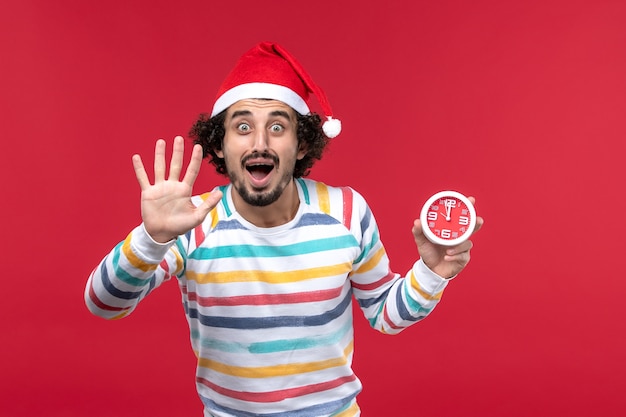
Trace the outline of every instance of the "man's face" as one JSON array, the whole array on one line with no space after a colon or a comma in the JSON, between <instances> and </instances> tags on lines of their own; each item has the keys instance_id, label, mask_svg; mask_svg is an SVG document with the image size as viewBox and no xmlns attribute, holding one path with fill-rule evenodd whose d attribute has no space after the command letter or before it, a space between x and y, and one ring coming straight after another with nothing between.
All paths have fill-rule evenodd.
<instances>
[{"instance_id":1,"label":"man's face","mask_svg":"<svg viewBox=\"0 0 626 417\"><path fill-rule=\"evenodd\" d=\"M305 156L306 152L299 148L296 133L297 123L295 110L280 101L270 100L247 99L236 102L227 111L224 124L225 133L222 150L216 153L220 158L224 158L229 178L234 188L246 204L254 206L266 206L278 200L292 180L296 161Z\"/></svg>"}]
</instances>

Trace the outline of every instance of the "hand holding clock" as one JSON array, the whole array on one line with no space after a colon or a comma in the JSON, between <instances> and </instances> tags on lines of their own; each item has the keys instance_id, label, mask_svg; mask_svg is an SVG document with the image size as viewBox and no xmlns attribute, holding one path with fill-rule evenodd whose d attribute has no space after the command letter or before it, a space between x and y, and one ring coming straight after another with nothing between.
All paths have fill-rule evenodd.
<instances>
[{"instance_id":1,"label":"hand holding clock","mask_svg":"<svg viewBox=\"0 0 626 417\"><path fill-rule=\"evenodd\" d=\"M475 201L473 197L467 197L452 191L445 191L436 194L429 199L424 206L419 219L415 220L412 231L421 257L427 267L440 276L447 279L452 277L461 272L470 260L470 251L473 245L469 237L480 229L485 221L481 217L476 215L474 208ZM440 206L445 209L445 214L440 211Z\"/></svg>"}]
</instances>

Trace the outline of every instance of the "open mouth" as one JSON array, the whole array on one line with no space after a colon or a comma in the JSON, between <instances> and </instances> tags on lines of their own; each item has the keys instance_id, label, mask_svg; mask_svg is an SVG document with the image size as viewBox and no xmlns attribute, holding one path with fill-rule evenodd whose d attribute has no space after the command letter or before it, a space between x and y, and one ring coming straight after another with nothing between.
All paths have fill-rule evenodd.
<instances>
[{"instance_id":1,"label":"open mouth","mask_svg":"<svg viewBox=\"0 0 626 417\"><path fill-rule=\"evenodd\" d=\"M268 185L273 171L278 165L278 160L275 156L268 153L253 153L247 157L242 161L243 167L249 174L252 184L256 188L263 188Z\"/></svg>"},{"instance_id":2,"label":"open mouth","mask_svg":"<svg viewBox=\"0 0 626 417\"><path fill-rule=\"evenodd\" d=\"M255 180L262 180L268 176L270 172L274 169L274 164L266 163L247 163L245 168Z\"/></svg>"}]
</instances>

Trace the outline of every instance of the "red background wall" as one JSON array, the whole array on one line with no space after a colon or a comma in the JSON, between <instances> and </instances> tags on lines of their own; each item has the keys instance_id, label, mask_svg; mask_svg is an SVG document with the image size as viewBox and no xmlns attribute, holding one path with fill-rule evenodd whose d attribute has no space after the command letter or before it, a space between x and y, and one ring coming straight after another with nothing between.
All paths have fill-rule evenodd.
<instances>
[{"instance_id":1,"label":"red background wall","mask_svg":"<svg viewBox=\"0 0 626 417\"><path fill-rule=\"evenodd\" d=\"M474 195L487 224L476 237L472 263L447 291L442 303L429 319L395 338L376 334L357 316L355 366L366 387L359 399L365 416L623 416L626 412L624 237L626 233L625 207L626 5L623 1L463 1L305 2L115 1L106 2L22 0L0 5L0 103L2 226L2 300L0 304L0 414L8 416L200 416L201 408L194 391L193 356L175 282L171 282L148 298L132 317L112 323L88 315L81 296L88 273L139 220L139 193L129 157L137 151L149 159L155 139L185 135L198 113L210 110L217 87L240 54L262 39L280 42L297 56L326 92L345 128L311 176L335 185L351 185L366 196L378 220L394 269L405 272L416 257L410 226L427 196L446 187ZM205 166L197 185L198 193L224 181Z\"/></svg>"}]
</instances>

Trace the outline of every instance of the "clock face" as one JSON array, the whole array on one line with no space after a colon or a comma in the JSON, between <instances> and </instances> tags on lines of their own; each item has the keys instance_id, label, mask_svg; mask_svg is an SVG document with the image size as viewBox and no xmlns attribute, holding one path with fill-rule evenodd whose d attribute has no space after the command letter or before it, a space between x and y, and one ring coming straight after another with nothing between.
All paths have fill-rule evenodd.
<instances>
[{"instance_id":1,"label":"clock face","mask_svg":"<svg viewBox=\"0 0 626 417\"><path fill-rule=\"evenodd\" d=\"M434 243L442 245L451 246L456 245L468 239L474 229L476 222L476 217L475 210L468 198L459 193L452 191L443 191L432 196L423 207L420 218L422 223L425 236Z\"/></svg>"}]
</instances>

